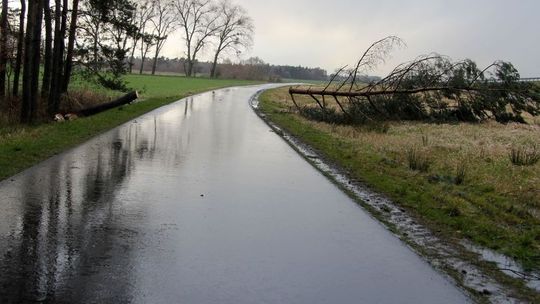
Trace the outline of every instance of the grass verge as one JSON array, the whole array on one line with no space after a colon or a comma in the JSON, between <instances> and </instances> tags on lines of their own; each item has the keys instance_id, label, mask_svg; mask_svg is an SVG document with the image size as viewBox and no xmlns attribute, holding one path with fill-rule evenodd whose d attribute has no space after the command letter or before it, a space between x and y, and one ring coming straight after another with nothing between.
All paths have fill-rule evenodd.
<instances>
[{"instance_id":1,"label":"grass verge","mask_svg":"<svg viewBox=\"0 0 540 304\"><path fill-rule=\"evenodd\" d=\"M318 150L330 160L348 171L353 177L366 183L376 190L385 194L437 234L446 239L468 239L474 243L497 251L512 257L530 269L540 269L540 163L528 166L515 166L510 159L512 147L540 144L540 128L536 126L488 124L472 124L438 125L422 123L390 123L388 128L378 128L343 126L311 121L297 114L287 94L287 87L266 92L260 97L260 108L270 120Z\"/></svg>"},{"instance_id":2,"label":"grass verge","mask_svg":"<svg viewBox=\"0 0 540 304\"><path fill-rule=\"evenodd\" d=\"M5 179L33 165L65 150L73 147L99 134L155 109L187 96L209 90L232 86L256 84L252 81L187 78L175 76L166 76L130 75L127 79L131 87L142 91L141 101L128 106L110 110L91 117L81 118L74 121L63 123L48 123L31 126L23 125L4 126L0 128L0 180Z\"/></svg>"}]
</instances>

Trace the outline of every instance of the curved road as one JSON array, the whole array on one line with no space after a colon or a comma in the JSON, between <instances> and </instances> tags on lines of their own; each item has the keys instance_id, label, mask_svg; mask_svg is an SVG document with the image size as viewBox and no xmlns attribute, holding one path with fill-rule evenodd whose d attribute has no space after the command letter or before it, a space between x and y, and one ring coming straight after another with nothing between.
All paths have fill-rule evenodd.
<instances>
[{"instance_id":1,"label":"curved road","mask_svg":"<svg viewBox=\"0 0 540 304\"><path fill-rule=\"evenodd\" d=\"M248 104L248 98L267 85L219 90L185 99L152 112L24 172L0 184L0 302L87 303L427 303L461 303L469 301L465 296L303 159L257 117Z\"/></svg>"}]
</instances>

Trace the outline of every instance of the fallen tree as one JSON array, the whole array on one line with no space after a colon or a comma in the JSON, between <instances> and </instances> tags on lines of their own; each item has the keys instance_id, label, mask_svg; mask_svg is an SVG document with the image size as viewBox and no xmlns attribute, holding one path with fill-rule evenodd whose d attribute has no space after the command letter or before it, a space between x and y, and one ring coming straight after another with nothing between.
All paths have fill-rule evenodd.
<instances>
[{"instance_id":1,"label":"fallen tree","mask_svg":"<svg viewBox=\"0 0 540 304\"><path fill-rule=\"evenodd\" d=\"M533 116L540 115L540 88L535 83L521 82L519 73L510 62L497 61L481 71L472 60L455 62L444 56L434 54L419 57L409 62L399 65L387 76L376 82L362 83L357 79L384 61L393 48L403 44L399 38L392 36L375 42L366 51L353 69L341 68L333 76L324 88L310 88L292 87L289 92L296 107L302 113L325 120L329 117L332 122L339 121L350 123L362 123L369 120L417 120L478 122L488 119L494 119L500 122L515 121L525 123L524 112ZM296 94L309 96L320 110L300 107L295 98ZM334 108L328 107L327 98L331 98L336 104L342 115L336 115Z\"/></svg>"},{"instance_id":2,"label":"fallen tree","mask_svg":"<svg viewBox=\"0 0 540 304\"><path fill-rule=\"evenodd\" d=\"M94 115L107 110L127 104L132 102L136 100L139 96L137 91L133 91L117 99L107 103L105 103L95 106L81 110L77 112L77 116L89 116Z\"/></svg>"}]
</instances>

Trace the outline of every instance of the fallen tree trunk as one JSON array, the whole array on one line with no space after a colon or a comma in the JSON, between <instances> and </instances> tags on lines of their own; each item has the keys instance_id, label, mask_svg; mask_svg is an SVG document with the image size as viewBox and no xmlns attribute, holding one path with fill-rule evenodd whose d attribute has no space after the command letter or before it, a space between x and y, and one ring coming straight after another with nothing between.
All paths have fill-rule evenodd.
<instances>
[{"instance_id":1,"label":"fallen tree trunk","mask_svg":"<svg viewBox=\"0 0 540 304\"><path fill-rule=\"evenodd\" d=\"M322 96L345 97L365 97L385 95L412 94L450 90L463 91L470 91L474 92L478 91L491 92L505 92L505 89L491 89L468 87L427 87L414 89L392 90L372 90L350 91L336 91L321 89L301 89L292 87L288 90L290 95L313 95Z\"/></svg>"},{"instance_id":2,"label":"fallen tree trunk","mask_svg":"<svg viewBox=\"0 0 540 304\"><path fill-rule=\"evenodd\" d=\"M137 99L139 96L137 91L133 91L113 101L85 109L82 110L75 114L79 116L89 116L94 115L107 110L120 106L130 103Z\"/></svg>"}]
</instances>

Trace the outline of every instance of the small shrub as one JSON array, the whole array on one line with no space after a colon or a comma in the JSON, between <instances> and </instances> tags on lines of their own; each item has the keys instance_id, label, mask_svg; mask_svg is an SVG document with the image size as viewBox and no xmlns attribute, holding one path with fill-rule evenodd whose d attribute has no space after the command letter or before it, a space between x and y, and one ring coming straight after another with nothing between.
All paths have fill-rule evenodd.
<instances>
[{"instance_id":1,"label":"small shrub","mask_svg":"<svg viewBox=\"0 0 540 304\"><path fill-rule=\"evenodd\" d=\"M536 144L531 146L523 146L515 147L517 146L512 147L509 156L512 164L519 166L530 166L534 165L540 161L540 150Z\"/></svg>"},{"instance_id":2,"label":"small shrub","mask_svg":"<svg viewBox=\"0 0 540 304\"><path fill-rule=\"evenodd\" d=\"M462 215L462 213L459 207L455 206L451 206L446 208L445 208L448 216L451 217L458 217Z\"/></svg>"},{"instance_id":3,"label":"small shrub","mask_svg":"<svg viewBox=\"0 0 540 304\"><path fill-rule=\"evenodd\" d=\"M430 166L430 161L428 157L424 153L420 151L415 148L410 148L407 152L407 157L409 169L422 172L427 172Z\"/></svg>"},{"instance_id":4,"label":"small shrub","mask_svg":"<svg viewBox=\"0 0 540 304\"><path fill-rule=\"evenodd\" d=\"M300 110L302 115L307 118L315 121L331 123L336 124L347 124L348 122L346 117L342 113L336 112L333 108L328 108L324 110L320 108L312 107L305 107Z\"/></svg>"},{"instance_id":5,"label":"small shrub","mask_svg":"<svg viewBox=\"0 0 540 304\"><path fill-rule=\"evenodd\" d=\"M371 132L375 132L383 134L387 134L389 132L390 128L390 124L386 122L382 122L376 121L378 122L373 122L367 123L364 127L364 129Z\"/></svg>"},{"instance_id":6,"label":"small shrub","mask_svg":"<svg viewBox=\"0 0 540 304\"><path fill-rule=\"evenodd\" d=\"M8 126L19 122L20 116L20 109L21 101L19 97L6 96L4 100L0 104L0 126Z\"/></svg>"},{"instance_id":7,"label":"small shrub","mask_svg":"<svg viewBox=\"0 0 540 304\"><path fill-rule=\"evenodd\" d=\"M422 143L424 147L427 147L429 144L429 137L426 135L422 135Z\"/></svg>"},{"instance_id":8,"label":"small shrub","mask_svg":"<svg viewBox=\"0 0 540 304\"><path fill-rule=\"evenodd\" d=\"M432 174L427 177L428 182L432 184L442 183L451 184L455 183L455 178L451 176L445 175L436 174Z\"/></svg>"},{"instance_id":9,"label":"small shrub","mask_svg":"<svg viewBox=\"0 0 540 304\"><path fill-rule=\"evenodd\" d=\"M455 178L454 179L454 183L457 185L461 185L465 182L466 172L466 165L464 161L462 161L457 165Z\"/></svg>"}]
</instances>

